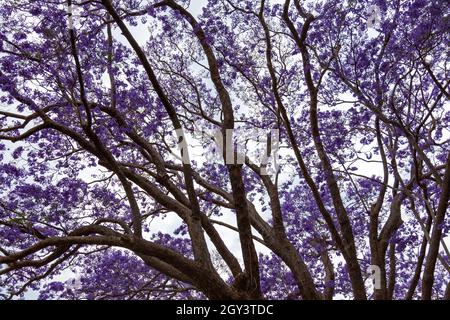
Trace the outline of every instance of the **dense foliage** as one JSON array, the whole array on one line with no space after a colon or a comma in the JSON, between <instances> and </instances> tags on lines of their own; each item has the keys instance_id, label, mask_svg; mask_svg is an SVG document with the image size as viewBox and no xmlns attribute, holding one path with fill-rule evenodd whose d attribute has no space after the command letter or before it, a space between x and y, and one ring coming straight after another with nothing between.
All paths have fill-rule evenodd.
<instances>
[{"instance_id":1,"label":"dense foliage","mask_svg":"<svg viewBox=\"0 0 450 320\"><path fill-rule=\"evenodd\" d=\"M445 242L450 230L449 205L450 188L449 31L449 6L442 0L311 1L215 0L201 2L201 12L192 11L200 6L197 0L85 0L0 0L0 299L23 298L36 291L41 299L251 299L450 299L450 253ZM232 133L229 138L244 148L221 148L212 139Z\"/></svg>"}]
</instances>

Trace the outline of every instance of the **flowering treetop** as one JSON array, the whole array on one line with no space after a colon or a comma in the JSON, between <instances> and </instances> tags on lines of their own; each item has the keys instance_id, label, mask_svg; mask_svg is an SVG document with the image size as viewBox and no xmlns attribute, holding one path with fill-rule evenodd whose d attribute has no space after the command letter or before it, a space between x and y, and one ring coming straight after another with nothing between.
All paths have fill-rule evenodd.
<instances>
[{"instance_id":1,"label":"flowering treetop","mask_svg":"<svg viewBox=\"0 0 450 320\"><path fill-rule=\"evenodd\" d=\"M448 210L450 191L450 135L448 35L449 10L438 0L384 1L300 0L266 1L207 0L200 14L193 14L188 0L136 1L129 0L73 1L0 0L0 291L0 299L20 298L31 289L39 292L40 298L133 299L245 299L250 298L295 299L432 299L450 298L450 254L445 241L450 229ZM175 215L178 221L171 231L159 227ZM231 247L231 239L238 239L239 246Z\"/></svg>"}]
</instances>

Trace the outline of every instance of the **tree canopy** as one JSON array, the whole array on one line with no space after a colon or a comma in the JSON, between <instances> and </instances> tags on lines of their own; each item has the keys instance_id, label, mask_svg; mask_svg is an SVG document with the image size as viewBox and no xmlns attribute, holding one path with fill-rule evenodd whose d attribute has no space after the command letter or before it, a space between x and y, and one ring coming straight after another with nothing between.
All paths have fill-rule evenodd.
<instances>
[{"instance_id":1,"label":"tree canopy","mask_svg":"<svg viewBox=\"0 0 450 320\"><path fill-rule=\"evenodd\" d=\"M202 2L183 0L0 0L0 299L24 298L30 290L47 299L450 299L449 204L450 193L449 8L440 0L329 0L311 1L289 0L210 0Z\"/></svg>"}]
</instances>

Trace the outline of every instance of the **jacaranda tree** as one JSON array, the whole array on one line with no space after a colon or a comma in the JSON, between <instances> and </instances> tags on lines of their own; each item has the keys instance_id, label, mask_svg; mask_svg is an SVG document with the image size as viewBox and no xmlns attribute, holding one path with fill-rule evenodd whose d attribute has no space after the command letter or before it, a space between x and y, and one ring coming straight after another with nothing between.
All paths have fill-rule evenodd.
<instances>
[{"instance_id":1,"label":"jacaranda tree","mask_svg":"<svg viewBox=\"0 0 450 320\"><path fill-rule=\"evenodd\" d=\"M444 0L307 1L295 0L211 0L205 1L171 0L0 0L0 299L23 298L33 290L42 299L263 299L450 299L450 253L448 249L450 180L449 39L449 7Z\"/></svg>"}]
</instances>

